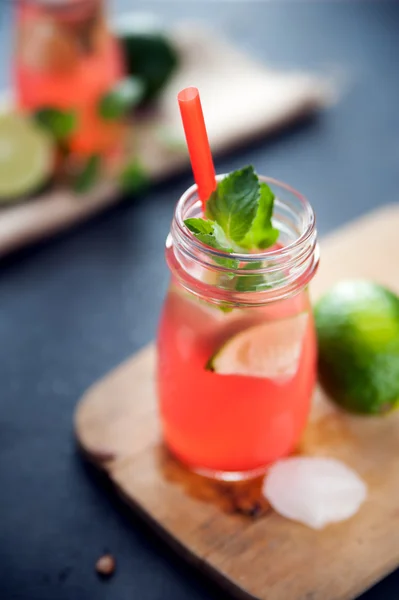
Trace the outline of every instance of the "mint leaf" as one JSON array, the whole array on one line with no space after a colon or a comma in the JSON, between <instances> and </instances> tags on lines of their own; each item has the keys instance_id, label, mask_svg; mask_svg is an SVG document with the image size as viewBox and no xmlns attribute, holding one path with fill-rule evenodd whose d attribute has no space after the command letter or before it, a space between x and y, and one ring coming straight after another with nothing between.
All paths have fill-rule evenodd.
<instances>
[{"instance_id":1,"label":"mint leaf","mask_svg":"<svg viewBox=\"0 0 399 600\"><path fill-rule=\"evenodd\" d=\"M185 220L185 224L190 230L194 235L201 234L209 234L213 235L214 227L214 223L209 220L205 220L201 218L190 218Z\"/></svg>"},{"instance_id":2,"label":"mint leaf","mask_svg":"<svg viewBox=\"0 0 399 600\"><path fill-rule=\"evenodd\" d=\"M149 177L145 168L137 158L127 164L119 175L119 184L122 190L123 191L129 193L139 193L146 189L149 185Z\"/></svg>"},{"instance_id":3,"label":"mint leaf","mask_svg":"<svg viewBox=\"0 0 399 600\"><path fill-rule=\"evenodd\" d=\"M277 240L280 232L272 226L272 217L274 205L274 194L270 188L266 183L260 183L260 192L257 212L250 229L241 243L243 248L252 249L265 249L273 245Z\"/></svg>"},{"instance_id":4,"label":"mint leaf","mask_svg":"<svg viewBox=\"0 0 399 600\"><path fill-rule=\"evenodd\" d=\"M101 163L101 156L98 154L93 154L89 156L86 162L83 166L80 171L75 177L73 184L73 188L76 193L82 194L88 192L94 185L98 180L100 175Z\"/></svg>"},{"instance_id":5,"label":"mint leaf","mask_svg":"<svg viewBox=\"0 0 399 600\"><path fill-rule=\"evenodd\" d=\"M69 137L76 130L78 122L77 113L73 110L60 110L56 108L44 107L35 112L33 116L35 121L37 122L39 126L45 129L58 141L62 141Z\"/></svg>"},{"instance_id":6,"label":"mint leaf","mask_svg":"<svg viewBox=\"0 0 399 600\"><path fill-rule=\"evenodd\" d=\"M232 248L225 244L225 240L224 235L217 223L213 223L212 221L199 218L191 218L185 220L184 223L199 241L215 249L226 253L230 253L234 251ZM221 257L213 257L213 260L219 265L229 269L236 269L239 263L236 259L232 259Z\"/></svg>"},{"instance_id":7,"label":"mint leaf","mask_svg":"<svg viewBox=\"0 0 399 600\"><path fill-rule=\"evenodd\" d=\"M258 178L252 166L249 166L232 173L219 182L217 188L212 194L206 204L206 216L220 225L226 236L230 240L239 244L250 230L258 208L258 200L260 187Z\"/></svg>"},{"instance_id":8,"label":"mint leaf","mask_svg":"<svg viewBox=\"0 0 399 600\"><path fill-rule=\"evenodd\" d=\"M222 228L216 221L213 225L213 232L216 239L219 245L223 248L229 248L229 252L238 252L242 249L238 245L228 239L224 232Z\"/></svg>"},{"instance_id":9,"label":"mint leaf","mask_svg":"<svg viewBox=\"0 0 399 600\"><path fill-rule=\"evenodd\" d=\"M133 108L139 104L143 97L144 91L144 85L141 79L132 76L125 78L119 82L109 91L100 98L98 105L98 111L101 117L106 120L117 120L123 117Z\"/></svg>"},{"instance_id":10,"label":"mint leaf","mask_svg":"<svg viewBox=\"0 0 399 600\"><path fill-rule=\"evenodd\" d=\"M205 243L217 249L219 249L229 253L234 252L221 227L216 223L210 220L206 220L201 218L192 218L185 220L185 224L196 237ZM210 239L205 236L210 236Z\"/></svg>"},{"instance_id":11,"label":"mint leaf","mask_svg":"<svg viewBox=\"0 0 399 600\"><path fill-rule=\"evenodd\" d=\"M252 291L256 291L260 289L266 289L270 287L269 285L266 285L266 280L263 274L252 274L250 275L237 275L237 281L235 287L236 291L243 292ZM261 261L258 261L246 264L243 268L243 270L256 270L262 268L263 264Z\"/></svg>"}]
</instances>

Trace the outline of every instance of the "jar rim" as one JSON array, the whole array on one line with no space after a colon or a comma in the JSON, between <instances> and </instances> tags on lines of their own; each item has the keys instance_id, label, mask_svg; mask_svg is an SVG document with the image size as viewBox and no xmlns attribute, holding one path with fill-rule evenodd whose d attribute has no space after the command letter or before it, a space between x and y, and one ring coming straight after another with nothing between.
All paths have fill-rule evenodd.
<instances>
[{"instance_id":1,"label":"jar rim","mask_svg":"<svg viewBox=\"0 0 399 600\"><path fill-rule=\"evenodd\" d=\"M314 211L305 197L290 186L272 178L259 176L260 181L270 184L276 194L273 219L281 234L281 241L277 248L252 253L236 252L230 253L210 247L197 239L185 225L184 220L190 216L200 215L201 202L198 197L196 185L192 185L181 197L176 206L171 230L166 242L167 262L172 272L186 289L199 296L236 305L260 305L287 297L296 293L307 285L316 271L319 260L319 252ZM223 179L227 175L217 175L217 181ZM254 276L262 278L257 280L249 279Z\"/></svg>"},{"instance_id":2,"label":"jar rim","mask_svg":"<svg viewBox=\"0 0 399 600\"><path fill-rule=\"evenodd\" d=\"M304 216L307 221L306 227L302 233L290 243L286 245L273 250L269 249L251 254L237 252L227 253L210 247L199 241L189 230L184 223L183 214L183 208L188 200L197 193L198 187L195 183L186 190L178 200L175 210L175 221L179 232L187 243L194 245L199 250L204 251L211 256L220 258L224 258L227 256L232 259L245 262L256 262L261 260L281 258L289 255L296 248L307 242L314 234L316 222L315 214L311 205L306 197L289 185L276 179L270 177L259 175L259 181L279 187L293 195L300 203L305 212ZM215 176L218 182L225 178L229 174L226 173ZM274 204L284 204L277 196Z\"/></svg>"}]
</instances>

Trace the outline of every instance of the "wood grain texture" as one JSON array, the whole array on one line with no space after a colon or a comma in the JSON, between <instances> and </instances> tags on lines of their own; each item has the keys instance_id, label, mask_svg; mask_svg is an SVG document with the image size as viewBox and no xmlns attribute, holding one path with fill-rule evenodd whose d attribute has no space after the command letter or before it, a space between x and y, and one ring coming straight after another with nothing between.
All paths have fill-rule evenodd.
<instances>
[{"instance_id":1,"label":"wood grain texture","mask_svg":"<svg viewBox=\"0 0 399 600\"><path fill-rule=\"evenodd\" d=\"M368 484L369 496L357 515L348 521L315 531L280 517L264 502L253 501L258 497L260 480L236 486L208 481L187 472L162 448L157 418L154 379L155 352L152 344L93 386L80 401L75 416L76 435L82 449L99 466L104 469L126 500L158 529L182 554L216 579L237 598L264 600L350 600L399 565L398 529L399 525L399 412L384 418L351 416L339 410L329 402L321 389L316 389L311 417L298 451L302 454L337 457L355 469ZM399 293L399 205L392 205L367 216L324 239L321 245L321 265L312 287L314 299L337 281L349 277L368 277L387 285Z\"/></svg>"},{"instance_id":2,"label":"wood grain texture","mask_svg":"<svg viewBox=\"0 0 399 600\"><path fill-rule=\"evenodd\" d=\"M179 90L189 85L196 85L200 89L210 140L214 153L233 148L252 139L269 133L324 106L330 101L329 88L323 80L305 73L273 71L246 56L221 38L220 32L204 29L194 23L188 23L174 28L170 33L181 55L181 66L162 96L156 111L141 116L132 123L132 153L139 156L152 181L156 182L188 168L188 160L176 97ZM0 256L27 244L56 233L86 219L118 201L119 191L116 182L103 182L87 194L78 197L68 189L57 189L43 194L32 200L2 209L0 213ZM12 102L12 98L5 94L2 104L6 107Z\"/></svg>"}]
</instances>

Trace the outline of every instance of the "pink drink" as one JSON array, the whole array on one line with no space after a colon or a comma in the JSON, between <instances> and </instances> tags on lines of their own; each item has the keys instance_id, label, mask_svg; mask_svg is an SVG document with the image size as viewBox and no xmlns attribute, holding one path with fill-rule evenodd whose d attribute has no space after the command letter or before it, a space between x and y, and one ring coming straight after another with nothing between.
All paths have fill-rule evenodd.
<instances>
[{"instance_id":1,"label":"pink drink","mask_svg":"<svg viewBox=\"0 0 399 600\"><path fill-rule=\"evenodd\" d=\"M105 121L99 116L97 106L100 97L108 91L123 75L121 55L116 42L108 30L100 0L21 0L17 8L17 46L14 73L17 103L22 110L35 111L42 108L74 109L78 116L79 126L71 142L72 149L78 154L109 153L119 148L123 127L120 123Z\"/></svg>"},{"instance_id":2,"label":"pink drink","mask_svg":"<svg viewBox=\"0 0 399 600\"><path fill-rule=\"evenodd\" d=\"M303 429L308 415L311 396L315 381L316 348L314 331L307 294L304 293L270 307L238 309L226 314L218 308L204 305L176 284L170 288L161 317L158 346L160 355L159 374L160 407L166 443L179 459L191 467L220 471L246 472L256 470L293 450ZM294 376L285 381L238 375L219 375L205 369L208 360L233 334L260 323L291 318L302 313L306 315L307 321L303 336L297 370Z\"/></svg>"},{"instance_id":3,"label":"pink drink","mask_svg":"<svg viewBox=\"0 0 399 600\"><path fill-rule=\"evenodd\" d=\"M167 260L173 274L172 281L161 316L158 340L158 387L161 417L165 441L170 450L184 463L195 470L209 475L230 479L252 476L260 472L271 462L289 453L295 448L306 423L316 376L316 344L313 320L306 285L313 274L318 260L315 233L301 249L290 246L290 239L282 237L283 246L274 249L269 260L263 255L263 266L275 269L269 276L275 283L275 290L269 285L263 290L242 294L235 291L236 282L222 268L211 269L206 249L195 257L194 247L187 253L188 242L179 226L181 216L193 193L188 191L179 203L166 252ZM308 257L301 268L295 257ZM313 218L309 227L313 230Z\"/></svg>"}]
</instances>

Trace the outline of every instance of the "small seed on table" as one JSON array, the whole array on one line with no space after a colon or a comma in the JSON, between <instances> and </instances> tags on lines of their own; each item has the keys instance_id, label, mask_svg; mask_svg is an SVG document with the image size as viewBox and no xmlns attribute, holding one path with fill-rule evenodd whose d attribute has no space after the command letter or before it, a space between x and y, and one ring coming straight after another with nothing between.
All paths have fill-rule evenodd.
<instances>
[{"instance_id":1,"label":"small seed on table","mask_svg":"<svg viewBox=\"0 0 399 600\"><path fill-rule=\"evenodd\" d=\"M96 565L96 570L98 574L104 577L109 577L113 574L115 570L116 564L114 557L110 554L105 554L97 560Z\"/></svg>"}]
</instances>

